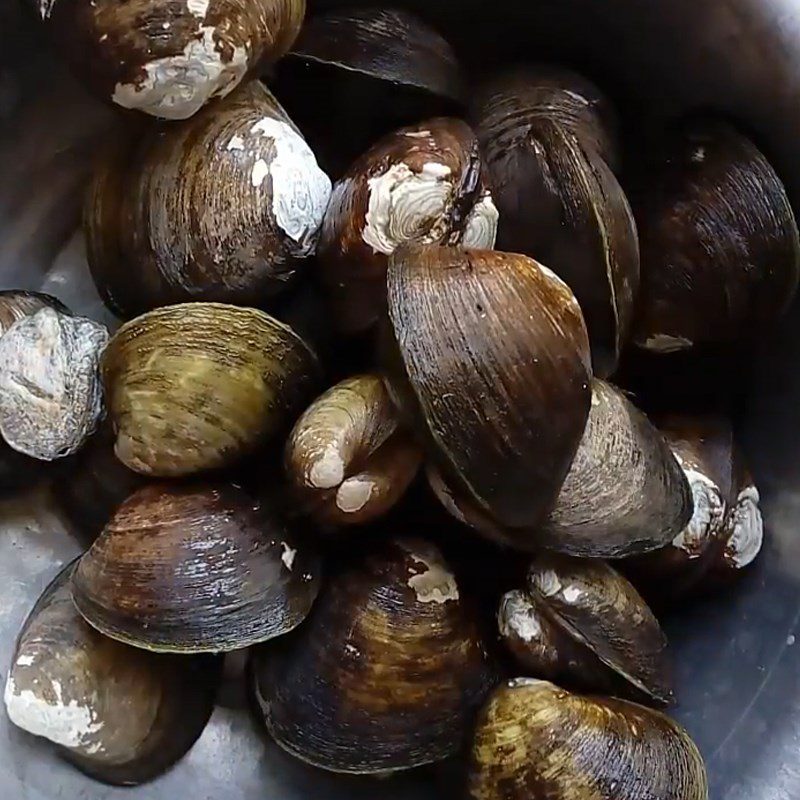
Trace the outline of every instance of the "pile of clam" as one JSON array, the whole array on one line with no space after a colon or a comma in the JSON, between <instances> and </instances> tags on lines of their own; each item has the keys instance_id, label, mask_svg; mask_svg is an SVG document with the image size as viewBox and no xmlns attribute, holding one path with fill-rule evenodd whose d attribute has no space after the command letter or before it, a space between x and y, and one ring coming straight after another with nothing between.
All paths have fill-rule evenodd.
<instances>
[{"instance_id":1,"label":"pile of clam","mask_svg":"<svg viewBox=\"0 0 800 800\"><path fill-rule=\"evenodd\" d=\"M12 290L0 293L0 486L14 492L38 476L48 480L89 550L52 580L20 632L4 692L8 716L21 728L52 741L75 767L108 784L137 784L163 773L193 746L212 712L224 654L249 648L248 688L265 730L285 751L320 770L383 776L463 756L463 794L476 800L702 800L708 794L704 763L688 734L660 711L674 702L667 642L655 612L730 584L757 558L763 538L758 492L737 443L727 398L696 388L729 354L747 346L791 304L800 268L798 231L783 185L758 147L728 121L685 118L646 137L647 148L628 148L613 104L589 79L554 65L523 64L478 82L467 80L449 43L415 16L385 7L305 16L304 0L190 0L184 5L153 0L48 0L35 8L67 63L96 95L130 111L126 135L106 143L86 192L84 227L89 266L102 298L123 323L116 332L74 314L53 297ZM669 373L678 364L692 378L655 403L646 376Z\"/></svg>"}]
</instances>

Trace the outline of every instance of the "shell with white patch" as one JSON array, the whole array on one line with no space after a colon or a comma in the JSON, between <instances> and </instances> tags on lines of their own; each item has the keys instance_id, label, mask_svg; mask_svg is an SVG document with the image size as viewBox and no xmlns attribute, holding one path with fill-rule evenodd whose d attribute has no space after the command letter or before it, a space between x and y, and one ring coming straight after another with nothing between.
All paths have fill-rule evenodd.
<instances>
[{"instance_id":1,"label":"shell with white patch","mask_svg":"<svg viewBox=\"0 0 800 800\"><path fill-rule=\"evenodd\" d=\"M141 141L123 141L99 163L89 193L85 223L90 269L103 299L119 316L132 317L157 307L188 301L211 301L266 308L298 280L303 266L314 251L332 186L309 147L278 102L258 80L243 85L225 99L180 124L147 131Z\"/></svg>"},{"instance_id":2,"label":"shell with white patch","mask_svg":"<svg viewBox=\"0 0 800 800\"><path fill-rule=\"evenodd\" d=\"M219 658L178 659L136 650L107 639L84 622L72 603L69 583L74 565L68 565L47 588L23 626L5 687L4 700L9 720L27 732L51 740L65 758L98 780L116 784L135 784L151 779L165 770L188 750L205 726L212 709L219 672Z\"/></svg>"},{"instance_id":3,"label":"shell with white patch","mask_svg":"<svg viewBox=\"0 0 800 800\"><path fill-rule=\"evenodd\" d=\"M374 325L385 291L385 274L389 257L400 247L410 244L463 244L471 248L491 249L495 243L499 214L484 180L476 136L465 123L455 119L439 118L397 131L384 137L358 159L335 186L322 229L319 252L322 275L330 294L337 325L347 334L363 331Z\"/></svg>"},{"instance_id":4,"label":"shell with white patch","mask_svg":"<svg viewBox=\"0 0 800 800\"><path fill-rule=\"evenodd\" d=\"M120 106L167 120L187 120L212 100L222 98L235 89L256 64L271 62L285 53L294 42L304 16L304 0L197 0L163 3L152 0L130 0L122 5L115 0L78 0L69 3L41 0L40 13L44 24L51 29L64 54L80 78L103 99L110 99Z\"/></svg>"},{"instance_id":5,"label":"shell with white patch","mask_svg":"<svg viewBox=\"0 0 800 800\"><path fill-rule=\"evenodd\" d=\"M278 745L305 762L334 772L376 775L398 772L442 760L458 752L476 711L497 678L481 636L477 616L461 596L451 569L440 551L426 539L392 540L358 549L329 573L324 592L309 619L280 647L269 652L261 648L254 653L252 673L266 726Z\"/></svg>"}]
</instances>

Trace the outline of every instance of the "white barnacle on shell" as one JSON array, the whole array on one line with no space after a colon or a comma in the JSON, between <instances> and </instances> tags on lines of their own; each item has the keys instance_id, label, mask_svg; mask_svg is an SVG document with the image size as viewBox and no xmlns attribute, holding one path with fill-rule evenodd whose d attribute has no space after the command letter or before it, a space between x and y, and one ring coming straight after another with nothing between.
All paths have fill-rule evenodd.
<instances>
[{"instance_id":1,"label":"white barnacle on shell","mask_svg":"<svg viewBox=\"0 0 800 800\"><path fill-rule=\"evenodd\" d=\"M506 638L514 636L528 643L538 640L542 634L542 630L538 615L532 598L525 592L516 590L508 593L503 597L498 614L498 625L501 635Z\"/></svg>"},{"instance_id":2,"label":"white barnacle on shell","mask_svg":"<svg viewBox=\"0 0 800 800\"><path fill-rule=\"evenodd\" d=\"M491 193L486 190L472 209L467 218L461 244L466 248L493 249L495 245L499 220L499 212L493 200Z\"/></svg>"},{"instance_id":3,"label":"white barnacle on shell","mask_svg":"<svg viewBox=\"0 0 800 800\"><path fill-rule=\"evenodd\" d=\"M139 110L157 117L168 119L186 119L195 113L213 97L224 97L237 86L244 76L248 67L248 52L244 46L235 46L229 60L224 55L215 36L216 28L202 25L197 36L189 41L182 52L172 56L155 59L143 65L145 78L131 83L117 83L112 100L122 107ZM199 10L201 3L193 0L194 7Z\"/></svg>"},{"instance_id":4,"label":"white barnacle on shell","mask_svg":"<svg viewBox=\"0 0 800 800\"><path fill-rule=\"evenodd\" d=\"M760 494L755 486L749 485L739 492L736 503L731 509L728 522L730 533L725 550L725 559L736 569L742 569L752 563L761 551L764 537L763 520L759 505L760 501Z\"/></svg>"},{"instance_id":5,"label":"white barnacle on shell","mask_svg":"<svg viewBox=\"0 0 800 800\"><path fill-rule=\"evenodd\" d=\"M272 160L265 165L271 178L272 210L275 222L286 235L292 254L298 257L307 257L315 251L320 229L332 190L331 180L319 166L311 149L299 133L287 122L264 116L251 127L250 133L272 138L275 152ZM256 175L254 170L252 183L256 186Z\"/></svg>"},{"instance_id":6,"label":"white barnacle on shell","mask_svg":"<svg viewBox=\"0 0 800 800\"><path fill-rule=\"evenodd\" d=\"M400 244L411 241L421 243L436 243L446 234L447 214L454 199L455 189L450 168L446 165L434 162L426 162L419 172L413 170L406 164L402 162L390 166L384 172L369 179L369 199L365 225L362 234L363 240L377 253L388 255L394 252Z\"/></svg>"},{"instance_id":7,"label":"white barnacle on shell","mask_svg":"<svg viewBox=\"0 0 800 800\"><path fill-rule=\"evenodd\" d=\"M699 557L703 552L705 543L712 537L716 536L725 518L726 506L718 486L706 475L687 466L676 453L676 458L681 466L688 481L692 492L694 512L689 523L673 541L673 546L688 553L691 558Z\"/></svg>"}]
</instances>

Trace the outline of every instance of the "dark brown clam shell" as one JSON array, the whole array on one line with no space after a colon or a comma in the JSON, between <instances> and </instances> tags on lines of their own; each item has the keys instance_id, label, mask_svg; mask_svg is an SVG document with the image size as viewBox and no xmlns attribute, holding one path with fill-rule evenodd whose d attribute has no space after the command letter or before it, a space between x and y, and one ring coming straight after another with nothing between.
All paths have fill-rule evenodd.
<instances>
[{"instance_id":1,"label":"dark brown clam shell","mask_svg":"<svg viewBox=\"0 0 800 800\"><path fill-rule=\"evenodd\" d=\"M152 651L178 653L222 652L239 649L288 633L305 619L319 590L320 561L310 544L298 541L275 516L232 485L193 486L150 485L136 492L117 510L99 538L77 564L73 579L73 598L80 613L94 627L116 640Z\"/></svg>"},{"instance_id":2,"label":"dark brown clam shell","mask_svg":"<svg viewBox=\"0 0 800 800\"><path fill-rule=\"evenodd\" d=\"M311 618L298 632L277 647L264 648L257 653L254 666L255 690L270 734L282 748L306 762L334 772L385 774L440 761L458 752L476 709L496 681L494 669L481 639L475 617L448 566L436 548L423 540L399 539L373 549L330 579Z\"/></svg>"}]
</instances>

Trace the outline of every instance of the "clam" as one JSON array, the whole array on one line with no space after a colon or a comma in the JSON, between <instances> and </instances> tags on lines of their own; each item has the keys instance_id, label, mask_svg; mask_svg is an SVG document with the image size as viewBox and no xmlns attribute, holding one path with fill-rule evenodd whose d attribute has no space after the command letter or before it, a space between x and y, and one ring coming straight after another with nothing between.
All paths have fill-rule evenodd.
<instances>
[{"instance_id":1,"label":"clam","mask_svg":"<svg viewBox=\"0 0 800 800\"><path fill-rule=\"evenodd\" d=\"M84 218L88 260L98 290L110 309L125 319L163 305L191 301L212 301L267 307L292 284L316 246L318 233L332 189L329 178L318 166L314 154L280 104L261 83L252 80L226 99L183 123L149 128L142 137L124 140L99 160L87 197Z\"/></svg>"},{"instance_id":2,"label":"clam","mask_svg":"<svg viewBox=\"0 0 800 800\"><path fill-rule=\"evenodd\" d=\"M290 112L309 135L327 170L338 177L351 161L382 136L395 129L440 114L450 114L461 108L466 92L466 81L455 53L446 40L425 22L407 11L397 8L348 8L323 12L308 19L292 51L278 66L276 85L279 95L286 98Z\"/></svg>"},{"instance_id":3,"label":"clam","mask_svg":"<svg viewBox=\"0 0 800 800\"><path fill-rule=\"evenodd\" d=\"M292 329L260 311L220 304L194 303L160 308L125 324L113 337L103 357L102 368L109 413L116 434L115 453L132 470L152 476L179 476L229 466L290 425L313 393L320 375L316 356Z\"/></svg>"},{"instance_id":4,"label":"clam","mask_svg":"<svg viewBox=\"0 0 800 800\"><path fill-rule=\"evenodd\" d=\"M59 574L42 595L26 621L16 645L5 688L5 705L10 721L27 732L51 740L65 759L92 777L109 784L132 785L151 780L169 768L187 752L201 734L211 714L221 669L221 661L213 656L181 657L142 652L107 638L85 623L73 606L69 582L75 564L70 564Z\"/></svg>"},{"instance_id":5,"label":"clam","mask_svg":"<svg viewBox=\"0 0 800 800\"><path fill-rule=\"evenodd\" d=\"M585 690L622 696L649 704L666 705L672 701L670 670L666 655L666 639L656 619L644 601L627 579L603 562L578 560L560 556L542 555L534 559L529 572L525 591L515 591L505 594L497 617L501 637L523 668L533 676L563 681Z\"/></svg>"},{"instance_id":6,"label":"clam","mask_svg":"<svg viewBox=\"0 0 800 800\"><path fill-rule=\"evenodd\" d=\"M479 717L470 756L468 796L474 800L528 800L534 797L583 800L707 800L709 794L704 760L689 735L680 725L658 712L622 700L588 697L569 693L546 681L521 678L509 681L494 692Z\"/></svg>"},{"instance_id":7,"label":"clam","mask_svg":"<svg viewBox=\"0 0 800 800\"><path fill-rule=\"evenodd\" d=\"M107 329L99 323L61 311L48 303L33 314L27 313L7 328L0 338L0 435L11 448L25 455L44 461L52 461L76 453L94 431L104 415L102 387L98 372L98 364L109 335Z\"/></svg>"},{"instance_id":8,"label":"clam","mask_svg":"<svg viewBox=\"0 0 800 800\"><path fill-rule=\"evenodd\" d=\"M142 488L120 506L88 552L79 560L71 584L75 605L89 624L113 639L152 651L178 653L224 652L243 648L288 633L305 619L318 592L319 566L317 555L309 545L298 540L275 515L233 485L221 484L201 486L150 485Z\"/></svg>"},{"instance_id":9,"label":"clam","mask_svg":"<svg viewBox=\"0 0 800 800\"><path fill-rule=\"evenodd\" d=\"M393 132L379 141L357 160L335 185L322 227L318 251L322 278L330 297L335 323L346 334L360 333L373 327L385 302L387 264L390 256L403 244L456 244L487 249L494 247L497 224L497 212L490 193L484 186L477 139L466 123L456 119L437 118Z\"/></svg>"},{"instance_id":10,"label":"clam","mask_svg":"<svg viewBox=\"0 0 800 800\"><path fill-rule=\"evenodd\" d=\"M524 256L480 250L430 246L404 247L390 259L388 274L388 320L383 329L383 358L387 371L390 396L425 441L429 458L441 472L445 482L503 529L507 543L526 542L554 504L579 446L591 405L589 347L581 311L570 289L545 267Z\"/></svg>"},{"instance_id":11,"label":"clam","mask_svg":"<svg viewBox=\"0 0 800 800\"><path fill-rule=\"evenodd\" d=\"M473 119L499 214L497 245L499 249L526 254L547 265L572 287L583 311L590 336L595 374L602 378L613 374L630 333L639 280L639 251L635 222L626 196L604 156L611 145L601 143L603 126L588 100L579 116L574 111L579 95L568 96L567 109L553 98L553 88L533 73L508 74L480 88L473 105Z\"/></svg>"},{"instance_id":12,"label":"clam","mask_svg":"<svg viewBox=\"0 0 800 800\"><path fill-rule=\"evenodd\" d=\"M349 378L333 387L316 400L297 422L286 444L285 461L287 474L293 485L301 508L325 526L361 524L373 520L389 511L402 497L417 473L421 460L420 451L407 434L398 428L398 417L380 376L366 374Z\"/></svg>"},{"instance_id":13,"label":"clam","mask_svg":"<svg viewBox=\"0 0 800 800\"><path fill-rule=\"evenodd\" d=\"M665 353L752 337L787 309L796 291L800 272L800 243L797 226L784 186L768 161L752 142L725 122L706 120L688 122L653 155L638 181L633 197L641 241L642 287L635 336L636 344L652 352Z\"/></svg>"},{"instance_id":14,"label":"clam","mask_svg":"<svg viewBox=\"0 0 800 800\"><path fill-rule=\"evenodd\" d=\"M101 98L112 101L119 106L170 120L187 119L211 100L228 94L259 64L277 60L290 49L299 31L305 15L305 0L254 0L244 3L234 0L189 0L179 3L163 3L156 0L132 0L122 5L114 0L45 0L35 6L44 26L56 41L75 73Z\"/></svg>"},{"instance_id":15,"label":"clam","mask_svg":"<svg viewBox=\"0 0 800 800\"><path fill-rule=\"evenodd\" d=\"M303 761L336 773L386 774L440 761L458 752L475 711L493 685L495 672L480 636L475 617L448 566L437 549L422 539L396 539L371 549L331 577L307 623L277 647L257 650L253 671L255 693L270 734L281 747Z\"/></svg>"}]
</instances>

